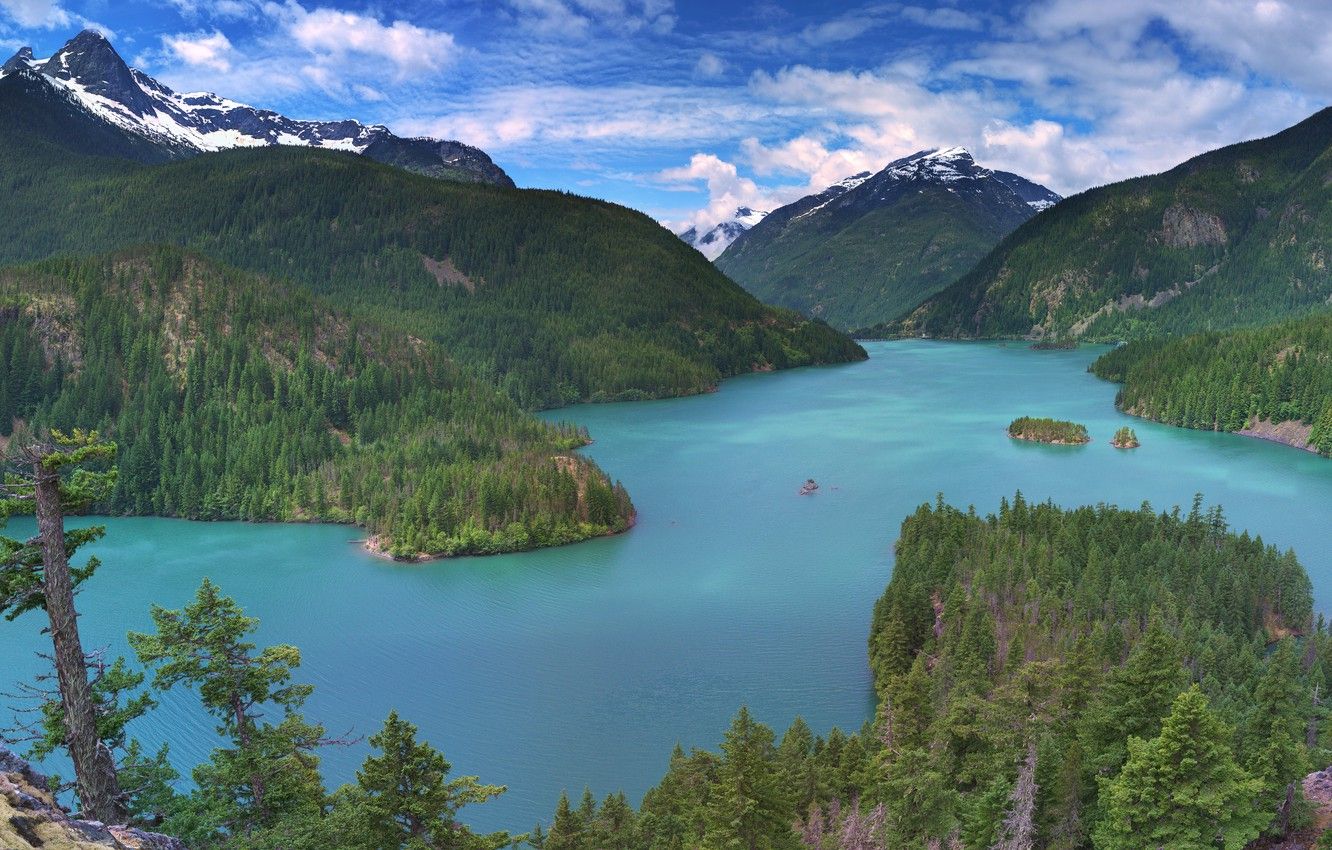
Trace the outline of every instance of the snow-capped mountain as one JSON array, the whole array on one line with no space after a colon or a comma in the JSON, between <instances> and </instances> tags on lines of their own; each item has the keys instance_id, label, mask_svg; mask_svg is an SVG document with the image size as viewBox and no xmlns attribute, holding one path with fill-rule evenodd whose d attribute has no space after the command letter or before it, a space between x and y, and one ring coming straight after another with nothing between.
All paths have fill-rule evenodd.
<instances>
[{"instance_id":1,"label":"snow-capped mountain","mask_svg":"<svg viewBox=\"0 0 1332 850\"><path fill-rule=\"evenodd\" d=\"M763 221L739 236L717 260L717 266L764 301L800 310L843 328L863 328L889 319L950 283L1017 226L1062 199L1057 194L1019 175L981 167L964 147L927 149L890 163L877 173L860 173L771 212Z\"/></svg>"},{"instance_id":2,"label":"snow-capped mountain","mask_svg":"<svg viewBox=\"0 0 1332 850\"><path fill-rule=\"evenodd\" d=\"M398 137L382 125L365 125L355 120L313 121L292 119L275 112L248 106L208 92L176 93L147 74L127 66L109 42L98 31L84 30L47 59L39 59L25 46L0 67L0 80L17 75L49 85L50 93L78 106L91 117L142 138L175 157L232 148L289 145L349 151L432 176L513 186L512 180L482 151L455 141Z\"/></svg>"},{"instance_id":3,"label":"snow-capped mountain","mask_svg":"<svg viewBox=\"0 0 1332 850\"><path fill-rule=\"evenodd\" d=\"M681 239L701 252L710 260L714 260L733 242L745 232L760 222L769 213L742 206L735 209L731 218L716 225L700 234L697 227L693 226L677 234Z\"/></svg>"}]
</instances>

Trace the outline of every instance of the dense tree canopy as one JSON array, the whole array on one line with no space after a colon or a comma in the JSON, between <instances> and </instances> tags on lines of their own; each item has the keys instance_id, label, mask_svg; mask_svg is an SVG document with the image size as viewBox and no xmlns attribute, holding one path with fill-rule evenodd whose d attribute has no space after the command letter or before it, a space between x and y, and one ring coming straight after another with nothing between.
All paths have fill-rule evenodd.
<instances>
[{"instance_id":1,"label":"dense tree canopy","mask_svg":"<svg viewBox=\"0 0 1332 850\"><path fill-rule=\"evenodd\" d=\"M1233 432L1260 423L1294 422L1307 427L1307 445L1332 457L1332 313L1308 318L1251 329L1197 334L1185 337L1136 341L1109 352L1092 364L1091 371L1100 377L1125 384L1116 401L1125 411L1176 426Z\"/></svg>"},{"instance_id":2,"label":"dense tree canopy","mask_svg":"<svg viewBox=\"0 0 1332 850\"><path fill-rule=\"evenodd\" d=\"M169 515L200 519L355 521L364 525L395 555L485 553L564 543L626 528L633 515L627 493L572 449L586 442L585 433L536 421L488 383L454 365L437 345L338 310L294 287L284 287L175 249L143 249L93 260L54 260L0 274L0 340L6 343L8 417L0 420L0 431L94 425L120 442L120 472L115 488L98 506L112 513Z\"/></svg>"}]
</instances>

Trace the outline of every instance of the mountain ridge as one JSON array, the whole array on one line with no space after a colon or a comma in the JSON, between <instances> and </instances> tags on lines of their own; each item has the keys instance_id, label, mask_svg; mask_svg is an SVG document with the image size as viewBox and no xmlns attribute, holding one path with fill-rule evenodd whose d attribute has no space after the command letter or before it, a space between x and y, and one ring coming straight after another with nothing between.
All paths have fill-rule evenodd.
<instances>
[{"instance_id":1,"label":"mountain ridge","mask_svg":"<svg viewBox=\"0 0 1332 850\"><path fill-rule=\"evenodd\" d=\"M289 118L274 111L253 107L209 92L177 93L142 71L129 67L102 34L87 28L45 60L37 59L30 47L23 47L0 67L0 80L24 74L45 82L96 119L144 139L160 150L154 161L238 147L286 145L350 151L375 160L443 179L484 182L513 188L514 182L485 152L460 142L422 137L401 138L380 124L367 125L355 120L314 121Z\"/></svg>"},{"instance_id":2,"label":"mountain ridge","mask_svg":"<svg viewBox=\"0 0 1332 850\"><path fill-rule=\"evenodd\" d=\"M1276 134L1219 148L1186 160L1170 170L1086 190L1017 229L955 282L872 331L876 334L950 337L1077 338L1092 341L1114 341L1249 325L1292 317L1332 304L1332 178L1332 108L1327 108Z\"/></svg>"}]
</instances>

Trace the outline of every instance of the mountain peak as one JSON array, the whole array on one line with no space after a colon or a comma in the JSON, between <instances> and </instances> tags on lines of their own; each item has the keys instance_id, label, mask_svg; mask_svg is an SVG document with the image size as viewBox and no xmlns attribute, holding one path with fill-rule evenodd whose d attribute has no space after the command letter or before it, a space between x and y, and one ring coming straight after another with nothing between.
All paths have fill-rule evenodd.
<instances>
[{"instance_id":1,"label":"mountain peak","mask_svg":"<svg viewBox=\"0 0 1332 850\"><path fill-rule=\"evenodd\" d=\"M67 42L41 66L41 71L48 76L76 84L92 94L118 102L135 114L141 116L153 112L152 102L137 84L130 69L103 34L93 29L85 29Z\"/></svg>"},{"instance_id":2,"label":"mountain peak","mask_svg":"<svg viewBox=\"0 0 1332 850\"><path fill-rule=\"evenodd\" d=\"M34 64L33 49L28 46L24 46L17 51L14 55L0 66L0 75L30 67Z\"/></svg>"},{"instance_id":3,"label":"mountain peak","mask_svg":"<svg viewBox=\"0 0 1332 850\"><path fill-rule=\"evenodd\" d=\"M971 154L967 148L960 146L952 146L944 148L936 148L929 151L925 152L921 158L927 159L948 160L974 160Z\"/></svg>"}]
</instances>

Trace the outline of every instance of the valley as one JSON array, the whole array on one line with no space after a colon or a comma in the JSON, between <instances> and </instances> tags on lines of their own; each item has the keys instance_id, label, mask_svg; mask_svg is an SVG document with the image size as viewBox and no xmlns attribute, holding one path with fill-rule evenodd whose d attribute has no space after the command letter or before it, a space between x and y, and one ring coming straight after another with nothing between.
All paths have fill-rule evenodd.
<instances>
[{"instance_id":1,"label":"valley","mask_svg":"<svg viewBox=\"0 0 1332 850\"><path fill-rule=\"evenodd\" d=\"M1331 847L1332 469L1332 112L1320 87L1329 45L1317 3L1216 0L1203 17L1159 1L1094 12L1076 2L712 5L667 0L416 3L0 1L0 178L0 616L0 841L17 850L1298 850Z\"/></svg>"}]
</instances>

